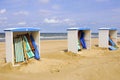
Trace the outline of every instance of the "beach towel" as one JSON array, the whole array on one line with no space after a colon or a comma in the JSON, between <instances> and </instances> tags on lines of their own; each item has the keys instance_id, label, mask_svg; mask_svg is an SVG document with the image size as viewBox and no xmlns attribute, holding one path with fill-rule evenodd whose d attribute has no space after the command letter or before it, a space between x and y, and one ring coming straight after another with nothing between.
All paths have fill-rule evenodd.
<instances>
[{"instance_id":1,"label":"beach towel","mask_svg":"<svg viewBox=\"0 0 120 80\"><path fill-rule=\"evenodd\" d=\"M23 39L26 45L25 49L26 55L27 53L28 58L30 58L34 57L34 54L31 49L26 36L23 36Z\"/></svg>"},{"instance_id":2,"label":"beach towel","mask_svg":"<svg viewBox=\"0 0 120 80\"><path fill-rule=\"evenodd\" d=\"M78 45L77 48L78 46L78 51L82 50L81 49L79 39L78 41Z\"/></svg>"},{"instance_id":3,"label":"beach towel","mask_svg":"<svg viewBox=\"0 0 120 80\"><path fill-rule=\"evenodd\" d=\"M40 59L40 57L37 45L32 35L30 35L30 38L32 42L32 44L34 47L35 48L34 53L35 54L34 58L38 60Z\"/></svg>"},{"instance_id":4,"label":"beach towel","mask_svg":"<svg viewBox=\"0 0 120 80\"><path fill-rule=\"evenodd\" d=\"M117 50L118 47L113 40L109 38L109 45L115 47Z\"/></svg>"},{"instance_id":5,"label":"beach towel","mask_svg":"<svg viewBox=\"0 0 120 80\"><path fill-rule=\"evenodd\" d=\"M20 62L24 61L24 56L22 43L22 38L20 37L18 38L14 38L14 47L15 59L16 62Z\"/></svg>"},{"instance_id":6,"label":"beach towel","mask_svg":"<svg viewBox=\"0 0 120 80\"><path fill-rule=\"evenodd\" d=\"M108 46L109 50L115 50L118 49L113 46L109 46L109 48Z\"/></svg>"},{"instance_id":7,"label":"beach towel","mask_svg":"<svg viewBox=\"0 0 120 80\"><path fill-rule=\"evenodd\" d=\"M111 46L116 46L116 45L113 41L113 40L109 38L109 42Z\"/></svg>"},{"instance_id":8,"label":"beach towel","mask_svg":"<svg viewBox=\"0 0 120 80\"><path fill-rule=\"evenodd\" d=\"M84 38L85 35L84 32L81 32L80 42L81 42L83 48L86 49L87 48L86 45Z\"/></svg>"},{"instance_id":9,"label":"beach towel","mask_svg":"<svg viewBox=\"0 0 120 80\"><path fill-rule=\"evenodd\" d=\"M26 37L30 46L30 47L33 52L35 48L34 47L30 38L30 35L28 33L24 35L26 36Z\"/></svg>"}]
</instances>

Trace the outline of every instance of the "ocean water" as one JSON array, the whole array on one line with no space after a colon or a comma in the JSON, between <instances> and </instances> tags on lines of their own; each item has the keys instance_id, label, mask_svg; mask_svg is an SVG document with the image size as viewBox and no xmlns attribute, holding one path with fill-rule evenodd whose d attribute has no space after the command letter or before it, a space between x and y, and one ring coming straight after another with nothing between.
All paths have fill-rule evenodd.
<instances>
[{"instance_id":1,"label":"ocean water","mask_svg":"<svg viewBox=\"0 0 120 80\"><path fill-rule=\"evenodd\" d=\"M67 33L41 33L40 35L40 39L43 40L56 40L67 39Z\"/></svg>"},{"instance_id":2,"label":"ocean water","mask_svg":"<svg viewBox=\"0 0 120 80\"><path fill-rule=\"evenodd\" d=\"M0 42L4 42L5 40L5 33L0 33Z\"/></svg>"},{"instance_id":3,"label":"ocean water","mask_svg":"<svg viewBox=\"0 0 120 80\"><path fill-rule=\"evenodd\" d=\"M56 40L67 39L67 33L41 33L41 37L40 35L41 38L39 39L44 40ZM98 33L92 33L91 36L93 38L98 38Z\"/></svg>"},{"instance_id":4,"label":"ocean water","mask_svg":"<svg viewBox=\"0 0 120 80\"><path fill-rule=\"evenodd\" d=\"M40 40L62 40L67 39L67 33L40 33ZM5 40L5 33L0 33L0 42L4 42ZM98 33L92 33L91 36L93 38L98 38ZM118 37L120 37L120 33L118 33Z\"/></svg>"}]
</instances>

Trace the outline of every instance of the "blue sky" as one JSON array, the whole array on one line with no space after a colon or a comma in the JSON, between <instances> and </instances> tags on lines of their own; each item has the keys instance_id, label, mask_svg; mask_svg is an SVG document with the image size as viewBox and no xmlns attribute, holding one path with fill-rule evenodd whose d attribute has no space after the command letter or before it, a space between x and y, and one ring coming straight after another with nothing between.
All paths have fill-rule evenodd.
<instances>
[{"instance_id":1,"label":"blue sky","mask_svg":"<svg viewBox=\"0 0 120 80\"><path fill-rule=\"evenodd\" d=\"M120 0L0 0L0 31L3 31L3 29L11 27L37 27L41 29L41 32L66 32L66 29L70 27L87 27L91 28L92 32L97 32L97 29L101 27L116 27L120 33Z\"/></svg>"}]
</instances>

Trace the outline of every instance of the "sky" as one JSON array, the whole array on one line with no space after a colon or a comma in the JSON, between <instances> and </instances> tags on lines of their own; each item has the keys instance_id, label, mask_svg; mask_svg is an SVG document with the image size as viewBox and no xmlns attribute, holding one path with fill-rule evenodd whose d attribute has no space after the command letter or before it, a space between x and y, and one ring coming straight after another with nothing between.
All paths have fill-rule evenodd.
<instances>
[{"instance_id":1,"label":"sky","mask_svg":"<svg viewBox=\"0 0 120 80\"><path fill-rule=\"evenodd\" d=\"M3 32L5 28L18 27L33 27L40 28L41 30L41 32L53 32L51 33L58 32L64 32L68 31L65 29L72 27L87 27L91 29L93 33L94 32L97 32L99 27L114 27L118 29L118 32L120 32L120 0L0 0L0 32Z\"/></svg>"}]
</instances>

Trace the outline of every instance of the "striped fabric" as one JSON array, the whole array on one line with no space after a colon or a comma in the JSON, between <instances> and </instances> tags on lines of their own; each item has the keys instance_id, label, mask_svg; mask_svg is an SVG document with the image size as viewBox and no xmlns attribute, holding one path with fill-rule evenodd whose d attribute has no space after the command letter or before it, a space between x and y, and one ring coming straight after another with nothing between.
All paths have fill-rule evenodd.
<instances>
[{"instance_id":1,"label":"striped fabric","mask_svg":"<svg viewBox=\"0 0 120 80\"><path fill-rule=\"evenodd\" d=\"M14 48L15 54L15 60L16 62L20 62L24 61L24 56L22 43L22 38L18 37L20 38L15 38L14 40L14 44L15 50Z\"/></svg>"},{"instance_id":2,"label":"striped fabric","mask_svg":"<svg viewBox=\"0 0 120 80\"><path fill-rule=\"evenodd\" d=\"M34 54L31 49L26 36L23 36L23 39L26 45L25 50L28 57L29 58L35 57L34 56Z\"/></svg>"}]
</instances>

